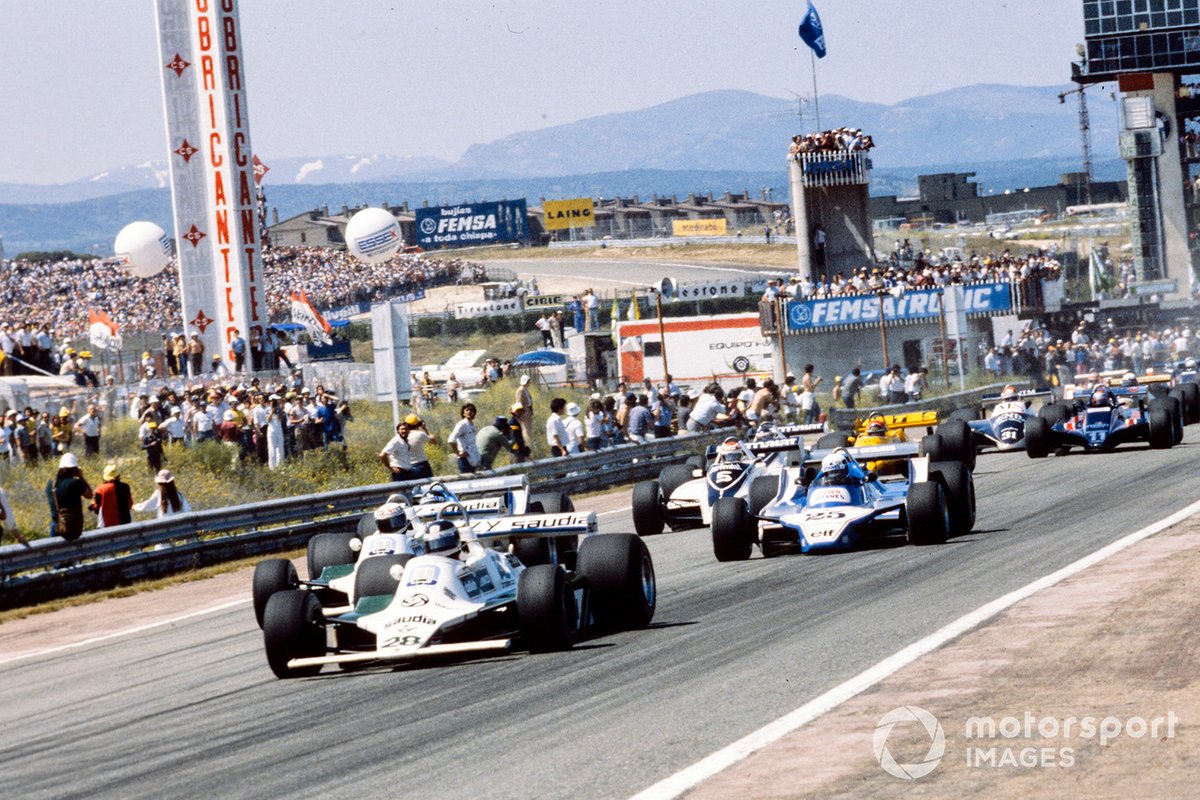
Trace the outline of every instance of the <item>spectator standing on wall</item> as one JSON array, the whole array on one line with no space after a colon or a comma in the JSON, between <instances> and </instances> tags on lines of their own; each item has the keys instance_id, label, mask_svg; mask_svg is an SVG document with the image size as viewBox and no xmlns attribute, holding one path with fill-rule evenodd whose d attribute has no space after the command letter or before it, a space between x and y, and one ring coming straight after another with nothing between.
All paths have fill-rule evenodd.
<instances>
[{"instance_id":1,"label":"spectator standing on wall","mask_svg":"<svg viewBox=\"0 0 1200 800\"><path fill-rule=\"evenodd\" d=\"M594 289L590 288L586 292L585 305L587 314L588 330L598 330L600 323L600 301Z\"/></svg>"},{"instance_id":2,"label":"spectator standing on wall","mask_svg":"<svg viewBox=\"0 0 1200 800\"><path fill-rule=\"evenodd\" d=\"M234 371L241 372L244 370L246 349L247 345L246 341L242 336L239 330L235 328L233 332L234 336L230 343L230 349L233 354L235 363Z\"/></svg>"},{"instance_id":3,"label":"spectator standing on wall","mask_svg":"<svg viewBox=\"0 0 1200 800\"><path fill-rule=\"evenodd\" d=\"M804 422L807 424L812 424L817 422L821 413L821 409L815 398L815 394L818 387L823 381L823 377L815 375L815 368L813 364L806 364L800 382L801 392L811 392L814 397L811 406L806 411Z\"/></svg>"},{"instance_id":4,"label":"spectator standing on wall","mask_svg":"<svg viewBox=\"0 0 1200 800\"><path fill-rule=\"evenodd\" d=\"M198 334L193 333L187 345L187 350L191 368L191 377L195 378L201 376L204 370L204 365L203 360L205 348Z\"/></svg>"},{"instance_id":5,"label":"spectator standing on wall","mask_svg":"<svg viewBox=\"0 0 1200 800\"><path fill-rule=\"evenodd\" d=\"M847 379L843 388L843 400L847 409L854 409L856 406L857 398L861 392L862 386L861 369L856 366L851 371L850 377Z\"/></svg>"}]
</instances>

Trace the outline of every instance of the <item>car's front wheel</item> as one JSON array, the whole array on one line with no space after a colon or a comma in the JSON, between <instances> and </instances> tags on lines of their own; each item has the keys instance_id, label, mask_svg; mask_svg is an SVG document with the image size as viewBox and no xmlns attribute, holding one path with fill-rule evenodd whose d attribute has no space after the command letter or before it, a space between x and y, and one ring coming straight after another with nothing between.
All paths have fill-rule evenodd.
<instances>
[{"instance_id":1,"label":"car's front wheel","mask_svg":"<svg viewBox=\"0 0 1200 800\"><path fill-rule=\"evenodd\" d=\"M752 523L745 500L739 497L725 497L717 500L713 507L712 520L712 535L714 554L718 561L724 562L749 559L753 548Z\"/></svg>"}]
</instances>

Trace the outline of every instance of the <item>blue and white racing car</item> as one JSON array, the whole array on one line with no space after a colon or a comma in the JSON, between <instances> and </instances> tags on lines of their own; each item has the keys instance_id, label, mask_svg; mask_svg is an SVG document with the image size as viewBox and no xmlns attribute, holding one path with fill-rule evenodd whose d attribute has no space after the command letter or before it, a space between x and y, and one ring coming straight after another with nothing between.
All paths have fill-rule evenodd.
<instances>
[{"instance_id":1,"label":"blue and white racing car","mask_svg":"<svg viewBox=\"0 0 1200 800\"><path fill-rule=\"evenodd\" d=\"M865 540L904 534L912 544L943 543L950 535L970 532L975 523L975 498L973 476L962 461L931 461L914 442L814 451L801 467L786 467L779 477L775 496L759 511L753 514L742 497L719 498L713 509L712 534L714 553L719 562L749 559L755 544L766 558L789 552L807 553L850 550ZM905 474L883 476L866 468L865 462L879 463L900 460L907 462Z\"/></svg>"},{"instance_id":2,"label":"blue and white racing car","mask_svg":"<svg viewBox=\"0 0 1200 800\"><path fill-rule=\"evenodd\" d=\"M957 409L951 415L951 419L961 419L967 422L971 432L972 444L977 450L992 447L1000 451L1020 450L1025 448L1025 424L1027 420L1036 416L1030 409L1033 400L1039 398L1048 401L1053 399L1053 392L1047 388L1020 390L1009 384L999 394L982 396L981 401L984 408L990 407L985 419L978 419L974 409Z\"/></svg>"},{"instance_id":3,"label":"blue and white racing car","mask_svg":"<svg viewBox=\"0 0 1200 800\"><path fill-rule=\"evenodd\" d=\"M1038 416L1027 420L1025 430L1026 450L1030 458L1043 458L1054 452L1065 453L1071 447L1081 447L1088 451L1108 451L1123 443L1146 441L1155 449L1169 448L1183 440L1183 412L1178 396L1153 397L1151 387L1129 374L1114 386L1105 381L1098 383L1087 393L1073 391L1068 403L1048 405Z\"/></svg>"},{"instance_id":4,"label":"blue and white racing car","mask_svg":"<svg viewBox=\"0 0 1200 800\"><path fill-rule=\"evenodd\" d=\"M665 527L677 530L710 525L713 505L719 498L736 496L745 498L752 508L758 509L769 496L752 496L752 486L765 476L775 477L786 462L799 463L804 455L804 434L824 432L823 424L779 426L764 422L758 427L752 440L744 442L732 436L719 445L709 446L704 457L694 456L686 464L669 466L662 470L658 479L635 484L632 494L632 510L637 534L644 536L662 533Z\"/></svg>"}]
</instances>

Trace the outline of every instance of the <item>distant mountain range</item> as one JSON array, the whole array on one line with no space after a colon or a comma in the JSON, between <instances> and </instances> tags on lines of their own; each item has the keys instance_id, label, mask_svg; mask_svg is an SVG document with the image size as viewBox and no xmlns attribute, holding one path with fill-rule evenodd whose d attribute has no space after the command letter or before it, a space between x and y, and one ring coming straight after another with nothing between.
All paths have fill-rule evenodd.
<instances>
[{"instance_id":1,"label":"distant mountain range","mask_svg":"<svg viewBox=\"0 0 1200 800\"><path fill-rule=\"evenodd\" d=\"M715 91L693 95L642 110L604 115L470 146L458 161L376 154L281 158L259 153L271 169L266 178L268 201L282 219L315 207L408 201L411 205L503 197L541 197L676 194L770 189L775 198L786 198L784 156L791 134L816 128L810 108L798 119L795 102L742 91ZM821 127L856 126L875 137L873 194L916 194L916 175L937 172L976 172L984 190L998 191L1054 183L1060 173L1081 169L1076 105L1058 103L1060 88L975 85L887 105L866 103L835 95L820 97ZM114 234L125 222L145 217L166 225L171 221L165 162L147 161L55 186L0 183L0 230L7 251L69 247L108 252ZM1091 116L1097 180L1123 178L1123 163L1116 158L1116 116L1095 108Z\"/></svg>"}]
</instances>

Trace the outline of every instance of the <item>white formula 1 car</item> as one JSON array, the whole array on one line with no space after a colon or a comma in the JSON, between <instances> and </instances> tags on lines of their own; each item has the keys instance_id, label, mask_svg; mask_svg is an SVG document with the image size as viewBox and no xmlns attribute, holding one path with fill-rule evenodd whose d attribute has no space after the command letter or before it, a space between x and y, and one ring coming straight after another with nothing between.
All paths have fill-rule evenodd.
<instances>
[{"instance_id":1,"label":"white formula 1 car","mask_svg":"<svg viewBox=\"0 0 1200 800\"><path fill-rule=\"evenodd\" d=\"M1025 450L1025 424L1027 420L1039 415L1030 410L1033 399L1043 399L1043 408L1053 400L1053 392L1048 388L1018 390L1014 385L1007 385L1000 394L984 395L981 399L981 404L986 409L990 407L985 419L979 419L975 409L966 408L958 409L951 413L950 420L960 419L968 423L971 433L971 442L976 450L993 447L1000 451Z\"/></svg>"},{"instance_id":2,"label":"white formula 1 car","mask_svg":"<svg viewBox=\"0 0 1200 800\"><path fill-rule=\"evenodd\" d=\"M263 634L268 665L278 678L314 675L327 663L347 668L372 663L403 662L425 657L479 654L509 650L516 639L533 652L570 648L584 630L642 629L652 620L656 604L656 584L652 559L642 540L631 534L596 534L596 514L571 512L485 519L473 524L462 507L441 514L422 530L422 554L371 557L356 571L353 606L324 608L315 592L297 588L272 593L264 609ZM547 542L551 563L527 566L509 548L514 542L540 538ZM586 534L578 551L578 568L570 571L557 561L556 537Z\"/></svg>"},{"instance_id":3,"label":"white formula 1 car","mask_svg":"<svg viewBox=\"0 0 1200 800\"><path fill-rule=\"evenodd\" d=\"M636 532L643 536L662 533L665 525L673 531L711 525L713 503L723 497L744 497L755 512L775 494L752 496L751 488L757 478L768 475L777 476L785 464L800 464L804 457L803 434L824 432L824 425L796 425L775 427L769 423L762 423L751 442L743 442L734 437L727 438L722 444L710 446L703 458L696 456L684 464L664 468L658 479L635 484L632 494L632 510Z\"/></svg>"}]
</instances>

